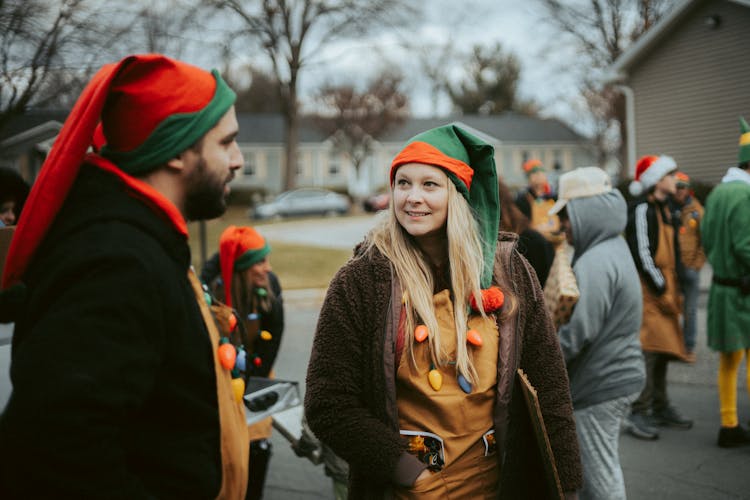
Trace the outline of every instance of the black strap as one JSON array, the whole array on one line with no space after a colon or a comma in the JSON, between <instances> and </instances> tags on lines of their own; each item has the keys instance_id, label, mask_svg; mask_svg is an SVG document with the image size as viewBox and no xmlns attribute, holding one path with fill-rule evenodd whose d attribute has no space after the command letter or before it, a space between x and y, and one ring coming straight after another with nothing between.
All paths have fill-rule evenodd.
<instances>
[{"instance_id":1,"label":"black strap","mask_svg":"<svg viewBox=\"0 0 750 500\"><path fill-rule=\"evenodd\" d=\"M713 276L712 281L717 284L725 286L729 286L739 288L742 295L750 295L750 275L746 275L739 278L725 278Z\"/></svg>"},{"instance_id":2,"label":"black strap","mask_svg":"<svg viewBox=\"0 0 750 500\"><path fill-rule=\"evenodd\" d=\"M713 276L711 280L715 283L726 286L738 287L742 286L743 282L743 278L724 278Z\"/></svg>"}]
</instances>

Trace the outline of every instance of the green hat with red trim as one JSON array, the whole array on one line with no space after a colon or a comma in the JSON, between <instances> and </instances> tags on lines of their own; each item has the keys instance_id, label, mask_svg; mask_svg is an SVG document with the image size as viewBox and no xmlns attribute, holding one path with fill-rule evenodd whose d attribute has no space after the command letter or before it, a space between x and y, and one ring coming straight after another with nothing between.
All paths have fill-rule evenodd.
<instances>
[{"instance_id":1,"label":"green hat with red trim","mask_svg":"<svg viewBox=\"0 0 750 500\"><path fill-rule=\"evenodd\" d=\"M541 172L545 171L542 163L539 159L535 159L530 159L525 162L522 167L524 172L527 177L533 173L541 171Z\"/></svg>"},{"instance_id":2,"label":"green hat with red trim","mask_svg":"<svg viewBox=\"0 0 750 500\"><path fill-rule=\"evenodd\" d=\"M498 180L494 157L494 147L454 124L450 124L426 131L410 139L407 145L393 160L390 172L390 181L392 185L398 167L408 163L421 163L442 168L472 208L478 223L483 247L483 269L480 281L483 291L491 288L499 227L500 213ZM484 300L486 312L493 310L485 295Z\"/></svg>"},{"instance_id":3,"label":"green hat with red trim","mask_svg":"<svg viewBox=\"0 0 750 500\"><path fill-rule=\"evenodd\" d=\"M750 128L744 118L740 116L740 127L741 133L739 141L739 146L738 161L741 163L750 161Z\"/></svg>"},{"instance_id":4,"label":"green hat with red trim","mask_svg":"<svg viewBox=\"0 0 750 500\"><path fill-rule=\"evenodd\" d=\"M677 171L675 175L677 187L684 187L689 188L691 185L691 180L689 176L685 173L681 171Z\"/></svg>"}]
</instances>

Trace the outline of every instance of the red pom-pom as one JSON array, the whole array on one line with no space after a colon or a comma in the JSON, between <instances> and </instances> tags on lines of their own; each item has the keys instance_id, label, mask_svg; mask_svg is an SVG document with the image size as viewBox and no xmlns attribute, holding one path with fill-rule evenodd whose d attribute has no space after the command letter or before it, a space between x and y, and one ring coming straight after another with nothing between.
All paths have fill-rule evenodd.
<instances>
[{"instance_id":1,"label":"red pom-pom","mask_svg":"<svg viewBox=\"0 0 750 500\"><path fill-rule=\"evenodd\" d=\"M483 307L486 314L487 313L494 312L502 307L504 303L504 293L498 288L493 286L487 289L481 290ZM470 299L470 306L475 311L479 311L473 294Z\"/></svg>"}]
</instances>

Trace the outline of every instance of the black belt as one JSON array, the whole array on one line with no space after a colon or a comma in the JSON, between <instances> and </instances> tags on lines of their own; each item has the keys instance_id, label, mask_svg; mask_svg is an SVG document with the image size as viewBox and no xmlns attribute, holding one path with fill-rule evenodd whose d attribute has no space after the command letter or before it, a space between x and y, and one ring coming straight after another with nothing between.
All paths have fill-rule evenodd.
<instances>
[{"instance_id":1,"label":"black belt","mask_svg":"<svg viewBox=\"0 0 750 500\"><path fill-rule=\"evenodd\" d=\"M738 278L725 278L714 276L712 277L712 281L717 284L725 286L729 286L739 288L742 294L750 294L750 275L748 275Z\"/></svg>"}]
</instances>

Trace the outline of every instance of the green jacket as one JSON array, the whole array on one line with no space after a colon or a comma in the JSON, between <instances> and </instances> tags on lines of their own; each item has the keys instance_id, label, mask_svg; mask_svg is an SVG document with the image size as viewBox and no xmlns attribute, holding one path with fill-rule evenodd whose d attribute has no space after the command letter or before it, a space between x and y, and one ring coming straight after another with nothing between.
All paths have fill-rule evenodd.
<instances>
[{"instance_id":1,"label":"green jacket","mask_svg":"<svg viewBox=\"0 0 750 500\"><path fill-rule=\"evenodd\" d=\"M715 277L735 279L744 276L750 275L750 173L734 167L729 169L721 184L712 191L707 200L704 217L700 225L703 245ZM710 290L708 306L708 336L709 346L715 351L730 352L750 348L750 294L743 295L738 287L722 285L713 282Z\"/></svg>"}]
</instances>

